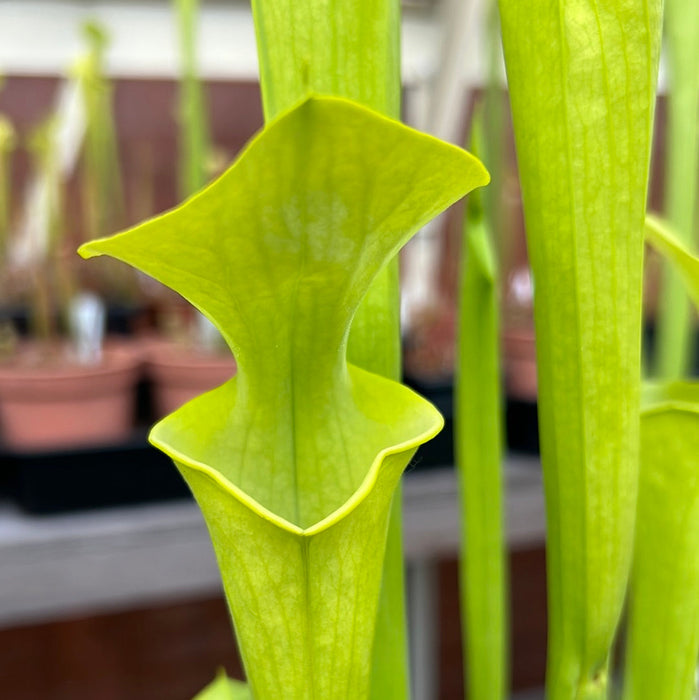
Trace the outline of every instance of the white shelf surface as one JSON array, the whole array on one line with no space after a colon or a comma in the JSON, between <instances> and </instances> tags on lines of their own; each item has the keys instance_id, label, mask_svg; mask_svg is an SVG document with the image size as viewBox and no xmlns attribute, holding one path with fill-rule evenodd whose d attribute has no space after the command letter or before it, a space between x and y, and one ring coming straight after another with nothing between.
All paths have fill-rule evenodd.
<instances>
[{"instance_id":1,"label":"white shelf surface","mask_svg":"<svg viewBox=\"0 0 699 700\"><path fill-rule=\"evenodd\" d=\"M22 513L10 504L0 504L0 626L5 627L66 618L211 596L222 590L216 563L202 516L194 502L184 501L35 518ZM431 561L456 553L460 536L455 473L451 468L409 472L404 480L404 535L407 561ZM510 548L523 548L544 541L544 511L540 469L536 458L509 457L507 465L507 532Z\"/></svg>"}]
</instances>

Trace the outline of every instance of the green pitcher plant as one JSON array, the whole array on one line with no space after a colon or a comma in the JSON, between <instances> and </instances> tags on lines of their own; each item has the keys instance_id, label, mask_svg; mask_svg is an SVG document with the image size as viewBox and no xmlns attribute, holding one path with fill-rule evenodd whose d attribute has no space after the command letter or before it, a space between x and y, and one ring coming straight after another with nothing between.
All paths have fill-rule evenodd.
<instances>
[{"instance_id":1,"label":"green pitcher plant","mask_svg":"<svg viewBox=\"0 0 699 700\"><path fill-rule=\"evenodd\" d=\"M221 670L213 681L197 694L193 700L252 700L250 694L247 684L227 678L224 670Z\"/></svg>"},{"instance_id":2,"label":"green pitcher plant","mask_svg":"<svg viewBox=\"0 0 699 700\"><path fill-rule=\"evenodd\" d=\"M664 32L665 36L665 54L668 77L668 88L666 97L667 115L665 130L666 155L664 174L664 203L665 215L672 224L679 238L691 246L696 239L696 197L699 175L699 3L689 0L665 0ZM691 351L693 347L691 309L682 282L667 264L662 279L655 359L655 370L659 378L678 379L686 375L690 369Z\"/></svg>"},{"instance_id":3,"label":"green pitcher plant","mask_svg":"<svg viewBox=\"0 0 699 700\"><path fill-rule=\"evenodd\" d=\"M547 680L548 700L601 700L608 697L611 648L623 607L633 544L639 457L640 363L643 232L662 15L662 0L611 0L601 3L584 0L499 0L504 48L526 222L527 243L534 278L540 438L546 502L549 621Z\"/></svg>"},{"instance_id":4,"label":"green pitcher plant","mask_svg":"<svg viewBox=\"0 0 699 700\"><path fill-rule=\"evenodd\" d=\"M85 22L82 31L87 47L83 56L76 62L71 71L79 86L84 109L85 129L81 167L81 183L86 235L83 240L107 234L115 228L124 225L124 200L118 150L118 142L113 113L113 86L105 72L105 55L109 40L106 30L96 22Z\"/></svg>"},{"instance_id":5,"label":"green pitcher plant","mask_svg":"<svg viewBox=\"0 0 699 700\"><path fill-rule=\"evenodd\" d=\"M210 148L205 95L198 75L196 55L196 35L199 6L198 0L175 0L174 4L178 22L180 53L180 76L177 117L179 129L178 158L178 180L180 197L184 198L195 192L206 183L206 159Z\"/></svg>"},{"instance_id":6,"label":"green pitcher plant","mask_svg":"<svg viewBox=\"0 0 699 700\"><path fill-rule=\"evenodd\" d=\"M309 91L350 99L394 119L400 119L401 93L400 64L400 4L398 0L252 0L251 7L255 26L262 102L265 122L273 119L303 98ZM395 493L390 516L372 661L371 700L402 700L409 697L408 636L405 599L405 566L403 552L401 487ZM397 258L387 263L373 281L354 317L348 342L348 360L359 367L394 380L400 380L401 368L399 267Z\"/></svg>"},{"instance_id":7,"label":"green pitcher plant","mask_svg":"<svg viewBox=\"0 0 699 700\"><path fill-rule=\"evenodd\" d=\"M674 272L682 282L684 291L692 301L695 307L699 308L699 260L678 236L675 229L668 222L653 214L647 214L645 221L645 229L646 241L671 265Z\"/></svg>"},{"instance_id":8,"label":"green pitcher plant","mask_svg":"<svg viewBox=\"0 0 699 700\"><path fill-rule=\"evenodd\" d=\"M630 590L628 641L626 647L626 671L624 681L624 700L673 700L677 698L690 698L695 690L696 665L699 654L699 560L696 554L699 549L699 383L686 381L652 381L644 386L641 416L641 457L636 535ZM699 258L689 250L668 223L653 215L646 216L646 240L654 249L662 254L681 282L695 306L699 308Z\"/></svg>"},{"instance_id":9,"label":"green pitcher plant","mask_svg":"<svg viewBox=\"0 0 699 700\"><path fill-rule=\"evenodd\" d=\"M635 551L631 578L624 700L673 700L693 697L699 648L699 466L699 383L676 382L650 383L645 386L641 419L641 462Z\"/></svg>"},{"instance_id":10,"label":"green pitcher plant","mask_svg":"<svg viewBox=\"0 0 699 700\"><path fill-rule=\"evenodd\" d=\"M491 210L478 190L470 195L467 202L462 243L458 305L459 311L455 398L455 447L461 516L461 536L459 556L459 575L464 667L467 671L466 682L469 700L503 700L508 694L508 605L507 556L504 512L502 402L500 377L499 269L493 237ZM474 154L488 153L484 136L484 106L481 102L474 112L471 129L471 147Z\"/></svg>"},{"instance_id":11,"label":"green pitcher plant","mask_svg":"<svg viewBox=\"0 0 699 700\"><path fill-rule=\"evenodd\" d=\"M0 268L5 266L9 236L11 193L11 186L12 156L17 144L17 137L12 123L4 114L0 114Z\"/></svg>"},{"instance_id":12,"label":"green pitcher plant","mask_svg":"<svg viewBox=\"0 0 699 700\"><path fill-rule=\"evenodd\" d=\"M419 445L438 433L444 421L434 407L404 386L347 363L347 338L354 313L378 272L420 227L470 190L488 183L488 174L475 157L343 98L309 96L269 122L220 178L174 210L117 235L87 243L79 249L83 256L109 255L135 266L180 293L218 327L238 362L238 374L226 384L190 402L154 426L149 440L173 459L201 507L214 545L252 696L257 700L365 698L369 691L370 662L389 511L399 478Z\"/></svg>"}]
</instances>

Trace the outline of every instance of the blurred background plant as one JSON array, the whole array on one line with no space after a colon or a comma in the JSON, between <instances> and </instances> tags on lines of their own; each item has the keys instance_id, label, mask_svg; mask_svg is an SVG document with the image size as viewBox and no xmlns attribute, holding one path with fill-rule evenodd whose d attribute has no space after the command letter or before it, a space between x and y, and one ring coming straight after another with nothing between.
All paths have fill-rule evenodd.
<instances>
[{"instance_id":1,"label":"blurred background plant","mask_svg":"<svg viewBox=\"0 0 699 700\"><path fill-rule=\"evenodd\" d=\"M4 298L4 291L6 284L8 246L10 229L12 198L12 163L13 153L17 146L16 134L11 122L5 115L0 115L0 296ZM0 359L9 355L14 351L16 340L16 335L13 325L3 314L0 318ZM0 91L2 88L2 82L0 78Z\"/></svg>"},{"instance_id":2,"label":"blurred background plant","mask_svg":"<svg viewBox=\"0 0 699 700\"><path fill-rule=\"evenodd\" d=\"M133 275L121 266L103 265L92 279L78 272L73 246L84 238L103 235L125 222L118 152L112 112L112 89L104 73L104 51L107 40L106 33L96 24L87 22L82 29L87 48L57 87L53 109L30 130L23 143L30 165L30 174L16 215L12 217L9 210L12 193L8 192L5 234L5 279L9 282L4 299L6 314L12 317L20 333L32 336L35 342L34 361L55 361L57 357L72 354L73 359L93 364L99 361L103 328L95 328L105 316L101 297L113 301L133 295ZM92 336L92 353L78 357L77 348L86 334ZM81 308L99 309L96 313L82 313ZM68 351L60 338L68 340Z\"/></svg>"}]
</instances>

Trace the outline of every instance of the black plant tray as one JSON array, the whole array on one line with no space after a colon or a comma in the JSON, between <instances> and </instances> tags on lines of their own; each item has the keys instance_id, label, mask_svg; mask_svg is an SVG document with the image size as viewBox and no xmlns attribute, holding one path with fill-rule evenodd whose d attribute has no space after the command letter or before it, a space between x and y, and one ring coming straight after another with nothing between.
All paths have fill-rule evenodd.
<instances>
[{"instance_id":1,"label":"black plant tray","mask_svg":"<svg viewBox=\"0 0 699 700\"><path fill-rule=\"evenodd\" d=\"M107 306L105 330L108 335L125 336L131 336L139 324L139 320L147 317L146 309L142 305L134 304L111 304ZM0 321L10 321L21 338L31 335L31 315L29 309L23 306L0 306Z\"/></svg>"},{"instance_id":2,"label":"black plant tray","mask_svg":"<svg viewBox=\"0 0 699 700\"><path fill-rule=\"evenodd\" d=\"M134 433L128 442L116 445L36 453L18 453L5 450L0 451L0 472L6 475L5 487L10 497L25 511L35 514L47 514L147 502L189 498L189 490L170 459L147 443L145 432Z\"/></svg>"},{"instance_id":3,"label":"black plant tray","mask_svg":"<svg viewBox=\"0 0 699 700\"><path fill-rule=\"evenodd\" d=\"M434 438L419 448L414 460L413 468L422 469L450 466L454 464L454 458L453 441L454 437L453 426L453 384L449 381L440 382L426 381L410 376L404 376L404 383L432 403L444 417L445 423L443 430Z\"/></svg>"},{"instance_id":4,"label":"black plant tray","mask_svg":"<svg viewBox=\"0 0 699 700\"><path fill-rule=\"evenodd\" d=\"M403 381L410 387L433 403L446 419L444 429L432 440L419 448L413 464L416 469L448 466L454 464L454 448L453 383L449 380L441 382L427 382L407 375ZM505 408L505 428L507 449L511 451L532 454L539 454L539 446L537 406L535 402L525 402L507 398Z\"/></svg>"},{"instance_id":5,"label":"black plant tray","mask_svg":"<svg viewBox=\"0 0 699 700\"><path fill-rule=\"evenodd\" d=\"M508 449L512 451L538 455L540 447L539 440L537 402L529 402L507 398L506 405L505 426Z\"/></svg>"}]
</instances>

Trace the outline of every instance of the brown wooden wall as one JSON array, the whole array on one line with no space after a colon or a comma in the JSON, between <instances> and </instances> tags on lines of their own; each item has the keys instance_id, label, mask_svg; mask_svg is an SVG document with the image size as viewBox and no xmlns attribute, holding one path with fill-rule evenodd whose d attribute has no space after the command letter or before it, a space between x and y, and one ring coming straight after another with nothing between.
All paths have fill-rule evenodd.
<instances>
[{"instance_id":1,"label":"brown wooden wall","mask_svg":"<svg viewBox=\"0 0 699 700\"><path fill-rule=\"evenodd\" d=\"M175 117L177 109L177 84L174 80L156 79L115 79L114 84L114 106L121 167L132 224L143 213L135 211L139 197L137 190L144 185L145 178L153 178L155 212L169 208L177 204L177 126ZM211 140L231 160L251 136L261 127L263 123L259 87L256 83L213 81L205 83L205 93L208 106ZM51 113L60 81L55 77L8 76L0 93L0 113L8 116L18 132L20 144L13 161L13 188L17 202L27 178L29 164L24 145L33 128ZM81 220L78 215L72 218L78 226Z\"/></svg>"},{"instance_id":2,"label":"brown wooden wall","mask_svg":"<svg viewBox=\"0 0 699 700\"><path fill-rule=\"evenodd\" d=\"M242 677L242 669L234 644L227 610L223 598L218 598L165 605L132 611L10 629L0 630L0 697L4 700L188 700L211 680L219 667L225 667L232 677ZM538 687L544 683L546 632L544 554L542 548L513 553L510 558L512 589L512 682L515 689ZM458 607L457 567L456 560L441 563L439 572L440 610L439 663L440 692L437 700L461 700L463 683Z\"/></svg>"}]
</instances>

